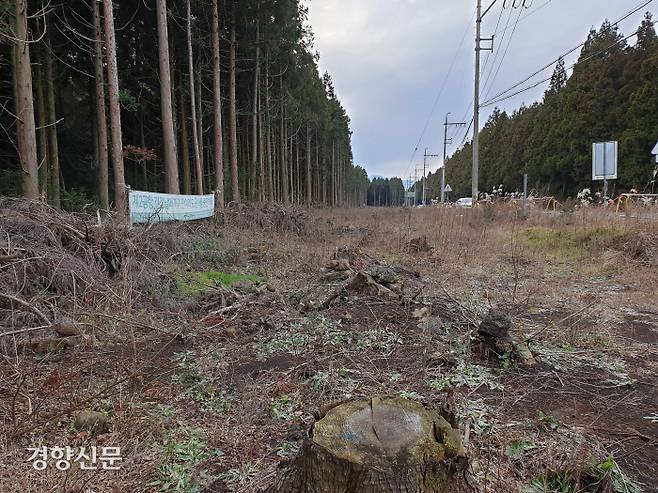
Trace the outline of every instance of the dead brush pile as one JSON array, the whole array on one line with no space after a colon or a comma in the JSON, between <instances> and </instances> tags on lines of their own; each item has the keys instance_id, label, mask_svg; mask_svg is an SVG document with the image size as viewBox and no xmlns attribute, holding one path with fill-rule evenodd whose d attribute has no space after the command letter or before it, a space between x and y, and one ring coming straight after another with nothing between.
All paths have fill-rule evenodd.
<instances>
[{"instance_id":1,"label":"dead brush pile","mask_svg":"<svg viewBox=\"0 0 658 493\"><path fill-rule=\"evenodd\" d=\"M628 255L635 261L650 266L658 267L658 232L640 231L628 236L622 244L622 251Z\"/></svg>"},{"instance_id":2,"label":"dead brush pile","mask_svg":"<svg viewBox=\"0 0 658 493\"><path fill-rule=\"evenodd\" d=\"M38 325L48 325L56 320L62 312L66 313L77 306L100 306L125 305L123 297L135 302L134 293L138 295L161 283L158 262L177 249L177 236L164 228L155 228L151 231L129 227L110 220L99 227L96 218L84 215L63 213L41 203L22 200L2 199L0 203L0 332Z\"/></svg>"},{"instance_id":3,"label":"dead brush pile","mask_svg":"<svg viewBox=\"0 0 658 493\"><path fill-rule=\"evenodd\" d=\"M220 213L220 218L227 227L241 229L256 229L267 232L292 233L302 236L310 233L311 218L308 210L298 207L287 207L271 203L231 203Z\"/></svg>"},{"instance_id":4,"label":"dead brush pile","mask_svg":"<svg viewBox=\"0 0 658 493\"><path fill-rule=\"evenodd\" d=\"M82 308L127 312L134 308L157 307L171 304L172 278L165 266L179 258L188 246L198 240L224 236L228 230L254 230L301 235L309 234L311 221L306 210L269 204L233 204L226 208L217 220L189 223L161 223L132 227L109 216L99 225L96 216L61 212L39 202L4 198L0 202L0 334L32 327L49 327L62 316L67 316Z\"/></svg>"}]
</instances>

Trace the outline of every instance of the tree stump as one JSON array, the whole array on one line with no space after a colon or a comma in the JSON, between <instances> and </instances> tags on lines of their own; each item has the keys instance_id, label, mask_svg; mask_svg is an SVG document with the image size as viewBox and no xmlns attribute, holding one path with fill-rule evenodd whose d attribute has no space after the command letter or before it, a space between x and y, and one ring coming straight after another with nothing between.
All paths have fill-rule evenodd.
<instances>
[{"instance_id":1,"label":"tree stump","mask_svg":"<svg viewBox=\"0 0 658 493\"><path fill-rule=\"evenodd\" d=\"M480 355L488 359L498 360L508 355L521 365L530 366L535 365L536 361L533 356L528 344L510 335L510 330L512 327L512 321L508 316L494 311L490 311L480 324L477 333L477 338Z\"/></svg>"},{"instance_id":2,"label":"tree stump","mask_svg":"<svg viewBox=\"0 0 658 493\"><path fill-rule=\"evenodd\" d=\"M372 399L343 402L332 408L314 424L297 458L284 465L274 484L267 489L268 493L459 493L473 491L466 481L467 460L460 435L442 416L418 403L397 397L373 397Z\"/></svg>"}]
</instances>

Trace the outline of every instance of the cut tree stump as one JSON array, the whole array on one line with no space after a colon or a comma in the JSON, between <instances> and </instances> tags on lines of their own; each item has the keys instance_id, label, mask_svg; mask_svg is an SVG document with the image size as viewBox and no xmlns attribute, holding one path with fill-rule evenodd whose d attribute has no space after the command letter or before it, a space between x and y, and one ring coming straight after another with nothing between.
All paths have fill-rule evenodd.
<instances>
[{"instance_id":1,"label":"cut tree stump","mask_svg":"<svg viewBox=\"0 0 658 493\"><path fill-rule=\"evenodd\" d=\"M425 408L422 404L397 397L375 397L371 399L343 402L328 410L325 415L314 424L298 456L284 465L274 484L267 489L266 493L458 493L474 491L467 482L466 473L468 462L460 435L439 413Z\"/></svg>"},{"instance_id":2,"label":"cut tree stump","mask_svg":"<svg viewBox=\"0 0 658 493\"><path fill-rule=\"evenodd\" d=\"M513 324L511 319L505 315L491 310L482 321L479 326L477 333L477 339L479 352L483 357L494 360L498 360L506 355L510 355L517 363L526 366L532 366L537 363L527 343L509 334Z\"/></svg>"}]
</instances>

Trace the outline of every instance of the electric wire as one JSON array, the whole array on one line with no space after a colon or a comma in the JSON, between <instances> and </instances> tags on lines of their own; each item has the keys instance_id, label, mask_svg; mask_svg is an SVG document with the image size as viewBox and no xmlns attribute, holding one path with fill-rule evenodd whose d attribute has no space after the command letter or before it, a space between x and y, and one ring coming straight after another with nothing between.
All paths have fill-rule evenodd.
<instances>
[{"instance_id":1,"label":"electric wire","mask_svg":"<svg viewBox=\"0 0 658 493\"><path fill-rule=\"evenodd\" d=\"M532 10L524 16L521 17L518 23L521 24L524 20L533 15L550 4L553 0L548 0ZM471 98L468 108L464 114L460 121L464 121L472 111L473 105L473 98ZM505 9L501 8L500 12L494 33L494 38L498 34L498 30L502 16ZM473 123L473 121L471 121L461 141L460 147L465 143ZM462 129L455 127L450 139L454 139L460 134ZM488 52L485 58L485 63L483 67L483 73L486 72L487 63L489 60L491 52ZM529 9L532 7L532 3L525 8Z\"/></svg>"},{"instance_id":2,"label":"electric wire","mask_svg":"<svg viewBox=\"0 0 658 493\"><path fill-rule=\"evenodd\" d=\"M524 79L505 90L494 96L489 100L485 102L482 106L485 106L492 101L497 99L527 82L537 75L550 68L562 58L566 57L585 45L587 41L584 41L541 68ZM600 33L604 33L613 28L654 1L655 0L645 0L643 3L626 14L618 20L611 24L609 28L608 28Z\"/></svg>"},{"instance_id":3,"label":"electric wire","mask_svg":"<svg viewBox=\"0 0 658 493\"><path fill-rule=\"evenodd\" d=\"M487 85L494 70L499 57L500 51L495 49L495 53L492 66L484 79L482 86L483 88ZM502 34L502 38L500 42L501 46L505 41L506 37L513 14L514 10L509 10L509 14L507 17L506 23ZM485 73L484 69L481 73Z\"/></svg>"},{"instance_id":4,"label":"electric wire","mask_svg":"<svg viewBox=\"0 0 658 493\"><path fill-rule=\"evenodd\" d=\"M571 70L576 66L592 59L608 51L618 45L639 34L640 30L638 29L637 31L621 39L609 46L569 66L566 70ZM481 107L487 107L509 99L537 87L542 84L551 80L552 78L552 74L551 77L546 78L530 86L524 88L511 94L496 100L492 100L481 105ZM655 22L651 24L655 26Z\"/></svg>"},{"instance_id":5,"label":"electric wire","mask_svg":"<svg viewBox=\"0 0 658 493\"><path fill-rule=\"evenodd\" d=\"M518 15L512 31L510 35L502 57L499 64L489 85L488 89L486 89L486 82L485 85L485 98L487 97L493 88L498 75L503 64L509 51L514 35L516 32L521 16L522 10L519 10L519 15Z\"/></svg>"},{"instance_id":6,"label":"electric wire","mask_svg":"<svg viewBox=\"0 0 658 493\"><path fill-rule=\"evenodd\" d=\"M470 22L464 32L460 43L454 54L452 61L437 95L435 99L420 136L415 146L407 167L403 176L407 176L420 146L434 114L439 101L447 85L448 81L463 45L469 32ZM471 16L475 18L475 13Z\"/></svg>"},{"instance_id":7,"label":"electric wire","mask_svg":"<svg viewBox=\"0 0 658 493\"><path fill-rule=\"evenodd\" d=\"M494 32L493 38L494 40L498 33L498 31L500 24L504 11L501 7L500 11ZM486 72L486 69L492 52L487 52L483 66L483 72Z\"/></svg>"}]
</instances>

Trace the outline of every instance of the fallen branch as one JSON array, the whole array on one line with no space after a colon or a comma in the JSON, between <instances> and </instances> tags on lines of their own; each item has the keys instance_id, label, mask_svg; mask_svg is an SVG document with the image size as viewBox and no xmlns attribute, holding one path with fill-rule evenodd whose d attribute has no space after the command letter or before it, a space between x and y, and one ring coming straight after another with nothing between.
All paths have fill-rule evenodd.
<instances>
[{"instance_id":1,"label":"fallen branch","mask_svg":"<svg viewBox=\"0 0 658 493\"><path fill-rule=\"evenodd\" d=\"M39 309L25 301L21 299L11 295L3 293L0 293L0 297L23 306L38 316L50 326L53 325L49 318L45 315Z\"/></svg>"},{"instance_id":2,"label":"fallen branch","mask_svg":"<svg viewBox=\"0 0 658 493\"><path fill-rule=\"evenodd\" d=\"M28 328L2 333L0 333L0 338L2 337L11 336L23 333L30 332L43 329L48 328L51 326L49 325L44 325L46 326L41 326Z\"/></svg>"}]
</instances>

